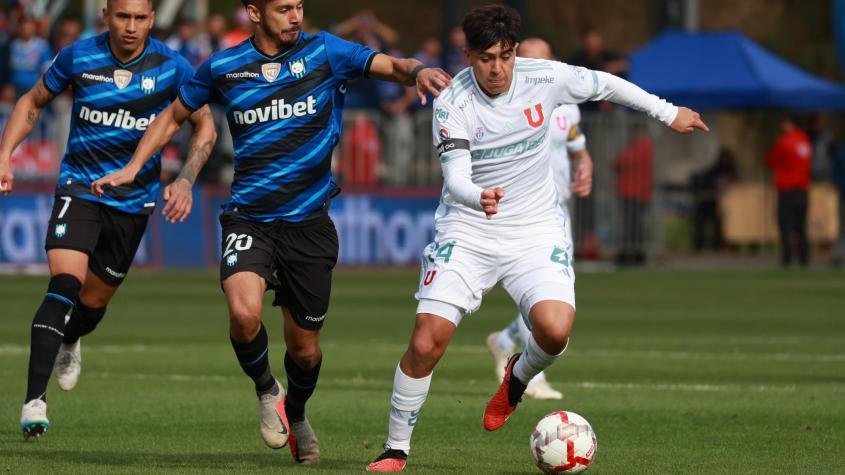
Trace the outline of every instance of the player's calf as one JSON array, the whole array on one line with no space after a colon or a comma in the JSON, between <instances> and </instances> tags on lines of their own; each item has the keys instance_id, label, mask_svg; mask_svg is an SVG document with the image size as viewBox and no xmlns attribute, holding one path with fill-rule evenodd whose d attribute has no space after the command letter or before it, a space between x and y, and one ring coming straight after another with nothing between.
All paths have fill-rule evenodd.
<instances>
[{"instance_id":1,"label":"player's calf","mask_svg":"<svg viewBox=\"0 0 845 475\"><path fill-rule=\"evenodd\" d=\"M60 347L64 336L65 316L74 306L82 283L75 277L69 274L59 274L50 279L46 295L33 320L31 335L31 345L26 402L39 398L44 399L48 382Z\"/></svg>"}]
</instances>

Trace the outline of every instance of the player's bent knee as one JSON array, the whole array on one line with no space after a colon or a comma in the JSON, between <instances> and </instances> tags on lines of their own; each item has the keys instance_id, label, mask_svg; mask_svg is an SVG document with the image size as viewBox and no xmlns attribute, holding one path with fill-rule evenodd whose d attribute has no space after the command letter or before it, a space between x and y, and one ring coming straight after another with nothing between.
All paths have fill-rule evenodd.
<instances>
[{"instance_id":1,"label":"player's bent knee","mask_svg":"<svg viewBox=\"0 0 845 475\"><path fill-rule=\"evenodd\" d=\"M287 345L287 352L298 366L309 369L315 367L320 361L322 357L321 349L318 344L308 344L304 345L290 344Z\"/></svg>"}]
</instances>

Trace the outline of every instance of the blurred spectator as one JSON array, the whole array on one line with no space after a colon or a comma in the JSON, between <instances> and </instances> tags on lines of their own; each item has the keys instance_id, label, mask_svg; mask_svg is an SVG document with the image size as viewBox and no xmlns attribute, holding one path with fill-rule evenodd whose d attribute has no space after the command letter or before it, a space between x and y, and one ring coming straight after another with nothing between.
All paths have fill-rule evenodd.
<instances>
[{"instance_id":1,"label":"blurred spectator","mask_svg":"<svg viewBox=\"0 0 845 475\"><path fill-rule=\"evenodd\" d=\"M78 40L82 34L83 26L81 22L75 18L65 18L60 20L53 33L53 38L52 43L55 51L58 52L65 47Z\"/></svg>"},{"instance_id":2,"label":"blurred spectator","mask_svg":"<svg viewBox=\"0 0 845 475\"><path fill-rule=\"evenodd\" d=\"M646 239L645 220L652 197L653 141L646 131L640 131L632 143L619 154L614 165L617 177L616 188L623 216L621 246L616 259L618 265L642 265L646 259L645 245Z\"/></svg>"},{"instance_id":3,"label":"blurred spectator","mask_svg":"<svg viewBox=\"0 0 845 475\"><path fill-rule=\"evenodd\" d=\"M398 33L394 29L379 21L372 11L364 10L355 14L351 17L335 25L331 29L332 33L336 35L367 46L375 50L384 52L395 46L398 41L399 37Z\"/></svg>"},{"instance_id":4,"label":"blurred spectator","mask_svg":"<svg viewBox=\"0 0 845 475\"><path fill-rule=\"evenodd\" d=\"M767 154L766 165L772 170L775 187L778 191L778 223L781 245L781 262L784 267L788 266L792 260L793 240L797 240L800 265L807 266L809 258L809 252L806 227L812 151L812 145L806 133L798 127L796 118L788 117L781 122L782 134Z\"/></svg>"},{"instance_id":5,"label":"blurred spectator","mask_svg":"<svg viewBox=\"0 0 845 475\"><path fill-rule=\"evenodd\" d=\"M249 38L253 34L254 26L249 18L245 8L238 8L235 13L235 24L234 29L225 34L225 49L239 44Z\"/></svg>"},{"instance_id":6,"label":"blurred spectator","mask_svg":"<svg viewBox=\"0 0 845 475\"><path fill-rule=\"evenodd\" d=\"M395 30L379 21L372 12L365 10L358 13L331 28L332 33L354 42L368 46L377 51L384 52L390 51L398 40L398 35ZM350 109L368 109L377 110L381 107L379 83L375 81L354 80L348 83L346 98L346 107Z\"/></svg>"},{"instance_id":7,"label":"blurred spectator","mask_svg":"<svg viewBox=\"0 0 845 475\"><path fill-rule=\"evenodd\" d=\"M839 234L832 253L832 264L836 267L842 267L845 263L845 142L841 142L833 147L830 155L831 163L831 178L838 192L839 200L838 204L839 212Z\"/></svg>"},{"instance_id":8,"label":"blurred spectator","mask_svg":"<svg viewBox=\"0 0 845 475\"><path fill-rule=\"evenodd\" d=\"M53 52L46 40L40 37L35 36L36 25L32 17L24 16L19 20L17 37L12 41L10 55L11 82L15 87L18 97L31 89L39 79L42 73L46 71L53 57Z\"/></svg>"},{"instance_id":9,"label":"blurred spectator","mask_svg":"<svg viewBox=\"0 0 845 475\"><path fill-rule=\"evenodd\" d=\"M443 54L445 69L450 75L454 76L462 70L466 68L468 64L465 53L465 36L461 26L455 26L450 30L449 37L449 42Z\"/></svg>"},{"instance_id":10,"label":"blurred spectator","mask_svg":"<svg viewBox=\"0 0 845 475\"><path fill-rule=\"evenodd\" d=\"M211 55L227 48L225 37L227 24L225 16L218 13L210 15L206 21L206 31L199 36L198 41L200 52L201 61L208 59Z\"/></svg>"},{"instance_id":11,"label":"blurred spectator","mask_svg":"<svg viewBox=\"0 0 845 475\"><path fill-rule=\"evenodd\" d=\"M600 71L604 71L625 78L629 67L628 60L623 56L605 49L603 36L596 29L589 29L584 34L582 38L582 49L569 58L566 62L573 65L580 66L590 69ZM614 107L612 103L604 101L602 102L587 102L580 105L582 111L599 110L610 110Z\"/></svg>"},{"instance_id":12,"label":"blurred spectator","mask_svg":"<svg viewBox=\"0 0 845 475\"><path fill-rule=\"evenodd\" d=\"M691 184L694 202L694 208L692 220L693 236L693 247L696 252L707 248L719 250L723 245L723 241L720 217L717 204L719 198L728 186L738 181L738 171L735 157L731 151L724 147L720 149L715 163L707 168L692 175Z\"/></svg>"},{"instance_id":13,"label":"blurred spectator","mask_svg":"<svg viewBox=\"0 0 845 475\"><path fill-rule=\"evenodd\" d=\"M199 42L196 37L196 27L193 21L187 20L183 20L178 25L175 33L168 38L165 43L171 49L177 52L187 60L190 64L196 68L202 61L202 54Z\"/></svg>"},{"instance_id":14,"label":"blurred spectator","mask_svg":"<svg viewBox=\"0 0 845 475\"><path fill-rule=\"evenodd\" d=\"M93 28L88 28L84 29L81 35L83 39L95 36L106 31L106 26L100 10L98 12L94 20Z\"/></svg>"},{"instance_id":15,"label":"blurred spectator","mask_svg":"<svg viewBox=\"0 0 845 475\"><path fill-rule=\"evenodd\" d=\"M9 24L7 15L8 13L5 7L0 6L0 87L4 86L10 82L10 49L12 38L8 31Z\"/></svg>"}]
</instances>

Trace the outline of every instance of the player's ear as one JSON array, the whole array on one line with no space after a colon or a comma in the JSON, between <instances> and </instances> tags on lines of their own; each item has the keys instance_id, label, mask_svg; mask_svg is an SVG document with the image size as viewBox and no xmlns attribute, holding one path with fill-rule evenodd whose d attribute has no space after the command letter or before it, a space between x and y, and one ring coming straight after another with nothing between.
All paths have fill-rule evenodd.
<instances>
[{"instance_id":1,"label":"player's ear","mask_svg":"<svg viewBox=\"0 0 845 475\"><path fill-rule=\"evenodd\" d=\"M471 62L471 54L469 49L465 48L464 49L463 51L468 64L469 63Z\"/></svg>"},{"instance_id":2,"label":"player's ear","mask_svg":"<svg viewBox=\"0 0 845 475\"><path fill-rule=\"evenodd\" d=\"M252 23L259 24L261 21L261 12L258 7L254 4L251 3L246 6L246 10L249 18Z\"/></svg>"},{"instance_id":3,"label":"player's ear","mask_svg":"<svg viewBox=\"0 0 845 475\"><path fill-rule=\"evenodd\" d=\"M155 10L153 10L151 11L150 22L150 28L152 28L154 26L155 22Z\"/></svg>"}]
</instances>

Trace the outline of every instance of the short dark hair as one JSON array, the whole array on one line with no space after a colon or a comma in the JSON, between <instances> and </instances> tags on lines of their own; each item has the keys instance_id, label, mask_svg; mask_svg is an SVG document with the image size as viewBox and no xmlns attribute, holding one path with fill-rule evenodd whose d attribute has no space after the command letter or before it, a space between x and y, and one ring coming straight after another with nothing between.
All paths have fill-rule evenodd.
<instances>
[{"instance_id":1,"label":"short dark hair","mask_svg":"<svg viewBox=\"0 0 845 475\"><path fill-rule=\"evenodd\" d=\"M252 4L259 8L264 6L265 5L267 0L242 0L245 9L249 4Z\"/></svg>"},{"instance_id":2,"label":"short dark hair","mask_svg":"<svg viewBox=\"0 0 845 475\"><path fill-rule=\"evenodd\" d=\"M109 7L113 4L115 0L107 0L107 6L109 6ZM153 0L148 0L148 2L153 8L154 10L155 4L154 6Z\"/></svg>"},{"instance_id":3,"label":"short dark hair","mask_svg":"<svg viewBox=\"0 0 845 475\"><path fill-rule=\"evenodd\" d=\"M521 19L519 13L511 7L500 5L490 5L472 9L465 17L462 24L468 49L475 51L483 51L494 45L502 43L506 46L513 46L517 43L521 30Z\"/></svg>"}]
</instances>

